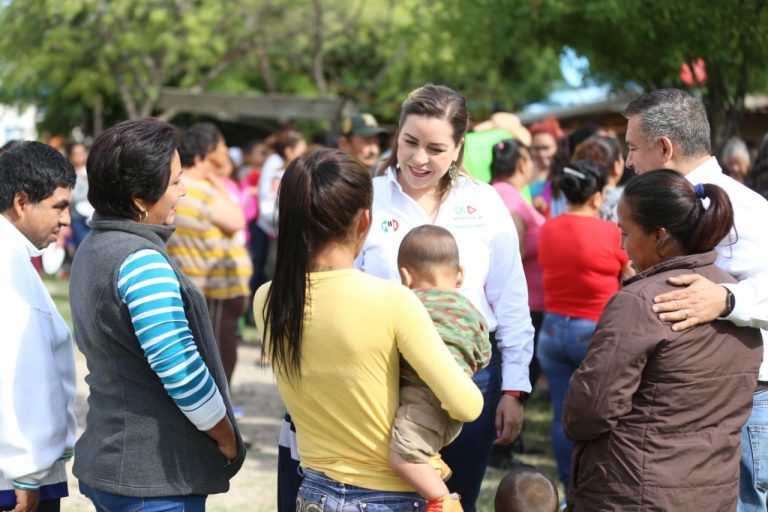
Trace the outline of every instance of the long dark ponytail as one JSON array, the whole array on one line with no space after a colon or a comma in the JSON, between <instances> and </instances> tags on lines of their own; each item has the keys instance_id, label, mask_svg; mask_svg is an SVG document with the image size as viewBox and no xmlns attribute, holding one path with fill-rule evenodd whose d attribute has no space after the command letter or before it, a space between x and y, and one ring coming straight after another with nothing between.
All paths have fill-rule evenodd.
<instances>
[{"instance_id":1,"label":"long dark ponytail","mask_svg":"<svg viewBox=\"0 0 768 512\"><path fill-rule=\"evenodd\" d=\"M731 202L726 192L715 184L701 184L694 186L681 174L673 170L661 169L644 173L631 179L624 190L622 198L628 206L633 220L648 232L664 227L672 238L677 239L686 255L711 251L727 236L733 227L734 216ZM702 199L709 199L709 206L705 209Z\"/></svg>"},{"instance_id":2,"label":"long dark ponytail","mask_svg":"<svg viewBox=\"0 0 768 512\"><path fill-rule=\"evenodd\" d=\"M299 381L301 366L301 351L305 308L308 298L309 273L312 257L328 243L343 240L349 235L359 211L372 207L372 184L369 172L347 153L333 149L323 149L301 157L288 166L281 181L278 197L278 229L276 267L263 312L265 321L266 343L273 368L289 381Z\"/></svg>"}]
</instances>

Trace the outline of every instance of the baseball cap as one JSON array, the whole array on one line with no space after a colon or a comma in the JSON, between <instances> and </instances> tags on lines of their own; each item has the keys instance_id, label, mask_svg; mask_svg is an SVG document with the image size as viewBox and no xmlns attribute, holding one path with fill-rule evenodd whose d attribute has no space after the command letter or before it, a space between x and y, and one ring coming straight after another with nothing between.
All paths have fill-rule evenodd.
<instances>
[{"instance_id":1,"label":"baseball cap","mask_svg":"<svg viewBox=\"0 0 768 512\"><path fill-rule=\"evenodd\" d=\"M367 113L359 113L347 118L343 121L341 128L342 135L355 135L364 137L368 137L387 132L386 130L379 126L374 116Z\"/></svg>"}]
</instances>

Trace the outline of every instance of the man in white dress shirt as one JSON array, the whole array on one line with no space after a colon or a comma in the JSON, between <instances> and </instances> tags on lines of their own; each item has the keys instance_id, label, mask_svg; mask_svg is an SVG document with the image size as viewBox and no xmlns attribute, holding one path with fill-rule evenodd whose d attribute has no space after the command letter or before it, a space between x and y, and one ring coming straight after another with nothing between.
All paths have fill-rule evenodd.
<instances>
[{"instance_id":1,"label":"man in white dress shirt","mask_svg":"<svg viewBox=\"0 0 768 512\"><path fill-rule=\"evenodd\" d=\"M54 148L38 142L20 142L0 156L0 296L0 325L4 331L0 339L0 510L29 511L59 511L60 497L67 496L65 461L71 457L75 439L76 420L73 410L75 394L75 370L72 339L69 328L59 313L30 259L57 239L61 228L70 224L71 191L76 179L75 169Z\"/></svg>"},{"instance_id":2,"label":"man in white dress shirt","mask_svg":"<svg viewBox=\"0 0 768 512\"><path fill-rule=\"evenodd\" d=\"M687 92L675 89L662 89L645 94L632 101L623 112L628 121L626 139L629 152L625 163L639 174L661 168L673 169L683 174L692 184L707 183L718 185L726 191L733 205L735 230L718 247L716 264L737 279L739 283L720 285L694 273L670 279L680 289L654 298L653 308L661 320L673 323L673 330L678 331L720 318L738 325L763 328L764 353L768 339L768 260L768 232L762 224L768 220L768 202L759 195L723 173L717 161L710 153L710 127L702 103ZM758 387L754 395L753 412L742 433L742 454L739 511L765 510L768 493L768 358L764 356L758 378Z\"/></svg>"}]
</instances>

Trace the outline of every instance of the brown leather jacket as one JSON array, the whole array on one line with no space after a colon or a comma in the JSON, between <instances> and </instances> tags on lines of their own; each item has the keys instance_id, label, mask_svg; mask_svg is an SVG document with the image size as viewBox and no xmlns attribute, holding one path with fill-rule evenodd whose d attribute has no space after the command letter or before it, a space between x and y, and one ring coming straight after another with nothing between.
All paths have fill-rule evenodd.
<instances>
[{"instance_id":1,"label":"brown leather jacket","mask_svg":"<svg viewBox=\"0 0 768 512\"><path fill-rule=\"evenodd\" d=\"M740 430L750 414L759 366L763 358L760 330L740 327L725 321L717 321L680 332L673 332L669 323L661 322L651 310L653 297L675 288L666 282L669 277L686 273L700 274L717 283L735 282L732 278L714 265L715 252L678 257L660 263L629 280L606 306L584 361L571 379L563 410L563 425L568 436L577 441L573 454L568 499L570 511L672 511L719 512L735 510L739 486Z\"/></svg>"}]
</instances>

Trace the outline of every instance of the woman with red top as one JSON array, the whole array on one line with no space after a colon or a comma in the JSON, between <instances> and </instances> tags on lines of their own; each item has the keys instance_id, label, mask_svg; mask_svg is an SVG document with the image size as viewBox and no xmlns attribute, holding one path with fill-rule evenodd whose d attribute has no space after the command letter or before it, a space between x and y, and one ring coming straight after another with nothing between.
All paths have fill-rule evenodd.
<instances>
[{"instance_id":1,"label":"woman with red top","mask_svg":"<svg viewBox=\"0 0 768 512\"><path fill-rule=\"evenodd\" d=\"M515 140L505 140L494 145L492 149L491 178L493 187L499 194L510 213L517 228L523 267L527 284L529 308L535 332L534 339L534 353L538 342L538 336L544 313L544 292L542 279L543 271L538 259L538 241L541 228L545 222L545 217L523 198L521 191L532 179L534 172L534 162L529 148ZM540 372L537 358L533 356L529 370L529 376L533 389Z\"/></svg>"},{"instance_id":2,"label":"woman with red top","mask_svg":"<svg viewBox=\"0 0 768 512\"><path fill-rule=\"evenodd\" d=\"M538 249L539 261L543 269L545 313L539 337L538 360L548 380L553 413L551 432L553 449L561 481L567 486L573 442L565 436L561 422L562 406L570 378L583 359L599 318L610 297L620 289L620 277L628 277L632 272L627 255L621 247L621 233L616 224L598 218L607 179L606 171L589 160L582 160L566 165L557 183L567 200L567 209L565 213L547 222L541 229Z\"/></svg>"}]
</instances>

